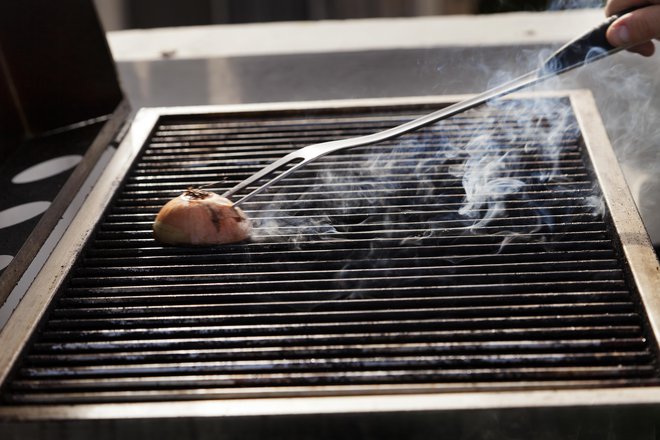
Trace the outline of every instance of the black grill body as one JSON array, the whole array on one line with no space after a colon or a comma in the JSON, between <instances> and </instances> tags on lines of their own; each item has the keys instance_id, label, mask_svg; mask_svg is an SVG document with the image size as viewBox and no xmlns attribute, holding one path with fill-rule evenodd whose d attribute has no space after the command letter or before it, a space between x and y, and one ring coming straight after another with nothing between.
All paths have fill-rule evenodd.
<instances>
[{"instance_id":1,"label":"black grill body","mask_svg":"<svg viewBox=\"0 0 660 440\"><path fill-rule=\"evenodd\" d=\"M403 122L429 110L429 105L408 105L252 113L161 116L82 249L2 387L2 406L14 408L35 405L130 403L297 397L573 390L598 387L626 389L657 386L659 376L655 338L606 204L570 100L564 97L506 100L468 112L385 143L353 149L317 160L242 207L255 223L253 237L245 243L212 247L173 247L160 245L151 236L151 224L160 207L188 186L204 186L220 193L287 152L307 144L371 133Z\"/></svg>"}]
</instances>

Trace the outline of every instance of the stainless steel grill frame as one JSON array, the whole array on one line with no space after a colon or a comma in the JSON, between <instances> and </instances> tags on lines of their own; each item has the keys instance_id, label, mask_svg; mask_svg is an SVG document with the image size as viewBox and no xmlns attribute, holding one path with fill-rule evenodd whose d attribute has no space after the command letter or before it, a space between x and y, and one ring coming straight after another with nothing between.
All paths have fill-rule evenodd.
<instances>
[{"instance_id":1,"label":"stainless steel grill frame","mask_svg":"<svg viewBox=\"0 0 660 440\"><path fill-rule=\"evenodd\" d=\"M330 387L308 393L299 391L288 393L284 405L281 398L271 398L262 389L244 393L237 400L230 394L223 400L176 402L129 403L32 406L0 406L0 419L17 420L143 419L169 417L192 417L383 413L453 411L482 409L503 410L515 408L590 407L597 401L599 406L660 404L660 386L616 388L602 387L564 390L552 389L552 383L545 383L537 389L514 391L465 390L439 393L435 389L424 386L388 387L379 392L362 395L358 387L350 392ZM461 97L429 97L265 105L148 109L140 111L111 163L1 334L0 341L4 354L0 360L0 384L4 381L65 277L110 199L109 195L116 191L134 159L148 138L162 115L273 113L310 110L323 108L386 107L396 105L433 104L442 105L454 102ZM610 215L616 227L621 244L654 335L660 334L660 270L652 247L628 191L592 98L588 92L574 91L567 94L579 123L585 147L593 164Z\"/></svg>"}]
</instances>

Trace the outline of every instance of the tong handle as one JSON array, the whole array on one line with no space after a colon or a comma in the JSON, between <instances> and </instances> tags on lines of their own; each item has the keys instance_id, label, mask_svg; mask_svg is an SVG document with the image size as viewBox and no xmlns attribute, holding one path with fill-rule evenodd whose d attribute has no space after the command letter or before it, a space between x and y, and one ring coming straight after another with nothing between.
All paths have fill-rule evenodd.
<instances>
[{"instance_id":1,"label":"tong handle","mask_svg":"<svg viewBox=\"0 0 660 440\"><path fill-rule=\"evenodd\" d=\"M645 4L625 9L609 17L603 22L594 28L564 45L548 58L543 64L540 70L544 74L558 74L609 55L623 49L622 47L615 47L610 44L606 37L606 33L611 24L620 17L628 13L646 6L649 4Z\"/></svg>"}]
</instances>

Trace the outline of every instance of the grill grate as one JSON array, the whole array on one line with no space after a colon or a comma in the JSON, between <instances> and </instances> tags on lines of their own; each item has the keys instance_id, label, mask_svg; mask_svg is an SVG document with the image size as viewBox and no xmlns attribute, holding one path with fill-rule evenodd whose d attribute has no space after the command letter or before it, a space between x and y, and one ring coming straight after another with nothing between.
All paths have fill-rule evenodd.
<instances>
[{"instance_id":1,"label":"grill grate","mask_svg":"<svg viewBox=\"0 0 660 440\"><path fill-rule=\"evenodd\" d=\"M255 222L255 236L249 243L211 248L162 248L151 237L151 224L159 207L186 187L224 179L217 192L234 184L294 148L311 143L369 133L401 123L426 110L422 107L321 111L305 114L163 117L83 251L3 390L4 403L136 401L268 395L370 392L425 388L432 390L585 386L590 384L633 385L657 383L656 357L645 334L646 319L626 276L600 201L599 189L582 157L580 133L567 99L545 98L487 106L382 144L350 150L315 161L243 208Z\"/></svg>"}]
</instances>

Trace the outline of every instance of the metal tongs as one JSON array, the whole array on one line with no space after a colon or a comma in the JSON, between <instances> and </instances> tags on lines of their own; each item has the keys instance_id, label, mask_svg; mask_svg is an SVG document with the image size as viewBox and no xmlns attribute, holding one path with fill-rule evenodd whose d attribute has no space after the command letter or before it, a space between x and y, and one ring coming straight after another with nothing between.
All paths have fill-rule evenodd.
<instances>
[{"instance_id":1,"label":"metal tongs","mask_svg":"<svg viewBox=\"0 0 660 440\"><path fill-rule=\"evenodd\" d=\"M269 165L224 193L223 197L229 198L236 193L278 170L285 169L234 203L234 205L242 204L269 187L315 159L336 151L381 142L460 113L491 100L543 81L549 78L603 58L625 48L610 45L605 36L607 29L618 17L637 8L624 10L616 15L610 17L596 27L566 44L554 53L537 69L513 80L463 101L395 127L376 133L353 138L332 141L310 145L290 153Z\"/></svg>"}]
</instances>

